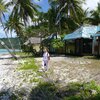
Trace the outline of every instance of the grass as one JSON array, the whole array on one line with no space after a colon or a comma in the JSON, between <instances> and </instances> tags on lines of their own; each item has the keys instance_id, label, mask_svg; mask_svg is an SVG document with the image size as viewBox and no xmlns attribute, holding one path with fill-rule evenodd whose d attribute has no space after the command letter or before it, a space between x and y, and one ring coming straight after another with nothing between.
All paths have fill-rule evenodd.
<instances>
[{"instance_id":1,"label":"grass","mask_svg":"<svg viewBox=\"0 0 100 100\"><path fill-rule=\"evenodd\" d=\"M16 52L16 55L23 56L32 56L32 54L31 53L21 52Z\"/></svg>"},{"instance_id":2,"label":"grass","mask_svg":"<svg viewBox=\"0 0 100 100\"><path fill-rule=\"evenodd\" d=\"M33 88L28 97L27 100L100 100L100 86L96 85L94 81L90 81L92 82L84 83L70 83L67 85L63 87L59 87L56 83L42 82L41 84L41 82L34 88ZM22 99L24 94L26 91L23 87L20 91L16 91L15 94L13 92L12 95L9 96L10 100L24 100ZM2 92L4 93L0 93L0 97L1 96L5 94L9 94L6 92ZM91 92L94 91L95 91L95 93Z\"/></svg>"},{"instance_id":3,"label":"grass","mask_svg":"<svg viewBox=\"0 0 100 100\"><path fill-rule=\"evenodd\" d=\"M34 58L26 58L24 63L23 63L19 66L22 66L18 69L21 70L31 70L38 71L39 69L39 68L35 63Z\"/></svg>"},{"instance_id":4,"label":"grass","mask_svg":"<svg viewBox=\"0 0 100 100\"><path fill-rule=\"evenodd\" d=\"M30 96L29 95L29 100L100 100L100 87L95 84L95 82L91 81L93 82L87 83L71 83L68 85L64 87L60 88L56 84L45 82L47 83L40 83L37 87L32 90ZM94 95L92 91L91 93L92 90L96 91Z\"/></svg>"},{"instance_id":5,"label":"grass","mask_svg":"<svg viewBox=\"0 0 100 100\"><path fill-rule=\"evenodd\" d=\"M33 88L29 96L29 99L27 100L100 100L100 86L98 85L93 81L86 83L70 83L64 87L60 87L59 84L58 84L55 82L54 81L49 83L50 82L44 82L44 80L39 79L37 76L47 75L48 77L50 73L52 78L53 74L51 71L51 70L47 73L40 72L40 73L38 72L39 68L35 63L35 61L33 57L31 58L27 57L29 58L24 58L24 63L21 63L20 66L19 70L23 70L26 71L30 70L34 72L36 72L36 76L35 76L34 76L30 79L30 83L38 83L36 87ZM93 60L93 62L91 62L93 65L94 67L94 63L97 64L99 64L97 59L90 59L91 61ZM24 55L24 53L19 53L19 55ZM87 64L89 65L87 66L93 66L91 65ZM87 57L86 61L88 59ZM28 76L30 74L29 72Z\"/></svg>"},{"instance_id":6,"label":"grass","mask_svg":"<svg viewBox=\"0 0 100 100\"><path fill-rule=\"evenodd\" d=\"M37 66L33 57L29 58L28 56L28 58L24 58L23 63L20 63L18 70L22 70L24 73L25 74L21 77L24 78L25 76L24 82L26 82L29 81L27 82L34 83L39 83L41 80L40 75L41 77L41 73L39 71L39 66ZM31 79L30 77L31 75ZM27 78L26 79L26 77L27 77ZM27 80L27 79L28 79L29 80Z\"/></svg>"}]
</instances>

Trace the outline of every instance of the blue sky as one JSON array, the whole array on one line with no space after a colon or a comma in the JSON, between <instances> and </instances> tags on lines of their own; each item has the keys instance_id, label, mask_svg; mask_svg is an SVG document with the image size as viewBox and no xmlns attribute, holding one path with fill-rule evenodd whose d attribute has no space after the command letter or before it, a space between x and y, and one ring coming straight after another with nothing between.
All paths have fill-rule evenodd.
<instances>
[{"instance_id":1,"label":"blue sky","mask_svg":"<svg viewBox=\"0 0 100 100\"><path fill-rule=\"evenodd\" d=\"M33 2L41 6L42 10L41 8L41 11L47 12L50 6L49 7L48 0L33 0ZM100 2L100 0L86 0L86 4L83 5L83 7L84 9L89 8L89 10L92 10L96 8L98 2ZM0 27L0 38L6 37L5 36L5 34L2 27ZM8 13L5 14L6 16L7 19L9 14ZM13 37L17 36L16 35L13 31ZM7 2L11 0L3 0ZM12 10L12 7L9 9ZM9 36L10 38L10 35Z\"/></svg>"},{"instance_id":2,"label":"blue sky","mask_svg":"<svg viewBox=\"0 0 100 100\"><path fill-rule=\"evenodd\" d=\"M48 0L33 0L33 2L39 5L41 6L39 7L42 7L41 11L46 12L47 12L50 6L49 7Z\"/></svg>"}]
</instances>

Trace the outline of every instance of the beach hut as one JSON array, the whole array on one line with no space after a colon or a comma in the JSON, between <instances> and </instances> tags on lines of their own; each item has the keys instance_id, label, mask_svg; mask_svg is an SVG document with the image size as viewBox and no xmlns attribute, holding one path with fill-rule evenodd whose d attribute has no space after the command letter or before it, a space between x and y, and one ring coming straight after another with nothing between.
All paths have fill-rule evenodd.
<instances>
[{"instance_id":1,"label":"beach hut","mask_svg":"<svg viewBox=\"0 0 100 100\"><path fill-rule=\"evenodd\" d=\"M35 51L38 52L40 51L40 45L43 38L37 37L32 37L28 38L28 39L24 44L26 47L27 48L28 45L31 49L37 50ZM26 50L27 52L27 49L25 49Z\"/></svg>"},{"instance_id":2,"label":"beach hut","mask_svg":"<svg viewBox=\"0 0 100 100\"><path fill-rule=\"evenodd\" d=\"M65 49L65 53L67 54L82 55L92 54L92 48L93 36L97 33L98 29L100 26L91 26L87 25L89 26L82 26L72 33L65 36L63 40L64 40L66 45Z\"/></svg>"},{"instance_id":3,"label":"beach hut","mask_svg":"<svg viewBox=\"0 0 100 100\"><path fill-rule=\"evenodd\" d=\"M98 31L93 37L93 47L92 51L93 55L98 56L100 56L100 31Z\"/></svg>"}]
</instances>

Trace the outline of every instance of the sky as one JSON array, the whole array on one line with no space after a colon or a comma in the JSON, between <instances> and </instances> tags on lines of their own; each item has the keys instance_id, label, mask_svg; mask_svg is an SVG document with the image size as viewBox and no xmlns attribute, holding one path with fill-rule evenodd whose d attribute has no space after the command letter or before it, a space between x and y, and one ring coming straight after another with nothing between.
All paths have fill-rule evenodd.
<instances>
[{"instance_id":1,"label":"sky","mask_svg":"<svg viewBox=\"0 0 100 100\"><path fill-rule=\"evenodd\" d=\"M96 8L97 7L97 3L100 2L100 0L86 0L86 2L83 6L83 9L85 9L89 8L89 10L92 10ZM50 6L49 7L48 0L33 0L33 2L39 5L40 5L41 9L42 7L41 11L46 12L47 12ZM2 27L0 27L0 38L4 38L5 36L5 34ZM16 37L16 35L13 31L13 37ZM8 14L6 12L5 16L6 14L6 18L8 18ZM11 0L3 0L7 2ZM10 9L11 11L13 7L11 7ZM9 36L10 38L10 33Z\"/></svg>"}]
</instances>

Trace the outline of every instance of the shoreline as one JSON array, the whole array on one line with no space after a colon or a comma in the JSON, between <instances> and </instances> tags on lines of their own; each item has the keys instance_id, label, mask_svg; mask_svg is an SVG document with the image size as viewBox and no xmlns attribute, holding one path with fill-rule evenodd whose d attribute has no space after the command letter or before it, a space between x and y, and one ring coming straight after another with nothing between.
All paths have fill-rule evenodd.
<instances>
[{"instance_id":1,"label":"shoreline","mask_svg":"<svg viewBox=\"0 0 100 100\"><path fill-rule=\"evenodd\" d=\"M0 60L5 59L9 59L13 57L8 53L6 54L0 54Z\"/></svg>"}]
</instances>

